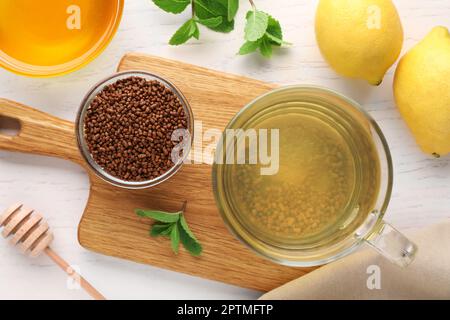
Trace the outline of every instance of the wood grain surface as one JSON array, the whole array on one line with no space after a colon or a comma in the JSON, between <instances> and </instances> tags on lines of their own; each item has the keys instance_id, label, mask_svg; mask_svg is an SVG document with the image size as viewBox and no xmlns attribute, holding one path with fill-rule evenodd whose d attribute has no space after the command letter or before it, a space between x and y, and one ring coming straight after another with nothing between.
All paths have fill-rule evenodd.
<instances>
[{"instance_id":1,"label":"wood grain surface","mask_svg":"<svg viewBox=\"0 0 450 320\"><path fill-rule=\"evenodd\" d=\"M0 116L17 120L20 124L20 133L16 136L0 135L0 149L12 151L23 152L48 156L61 157L75 162L84 165L84 162L80 156L76 143L73 123L58 118L45 113L10 100L0 98Z\"/></svg>"},{"instance_id":2,"label":"wood grain surface","mask_svg":"<svg viewBox=\"0 0 450 320\"><path fill-rule=\"evenodd\" d=\"M91 184L89 199L79 226L78 238L81 245L90 250L107 255L117 257L252 289L267 291L309 272L311 268L294 268L278 265L256 255L232 236L224 224L216 207L212 189L211 166L207 164L187 164L171 179L151 189L139 190L126 190L114 187L108 184L89 172ZM118 70L145 70L159 75L174 83L184 93L192 108L195 120L202 120L204 130L213 128L222 130L234 114L254 98L274 88L276 86L251 79L227 74L171 60L140 54L128 54L121 60ZM7 150L26 152L65 158L81 165L89 171L82 161L75 144L73 124L53 117L17 103L6 100L0 100L0 115L18 119L23 127L17 137L0 137L0 148ZM167 239L149 237L148 233L152 220L137 217L134 213L134 208L146 208L170 211L175 211L180 209L184 201L187 201L186 217L192 229L204 247L204 252L200 258L193 257L183 250L176 257L172 252Z\"/></svg>"}]
</instances>

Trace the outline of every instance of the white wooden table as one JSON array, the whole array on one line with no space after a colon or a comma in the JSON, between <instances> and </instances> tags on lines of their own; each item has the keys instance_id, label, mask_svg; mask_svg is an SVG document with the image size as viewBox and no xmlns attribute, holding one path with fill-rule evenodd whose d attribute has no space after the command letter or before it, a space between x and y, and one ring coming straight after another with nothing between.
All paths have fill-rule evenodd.
<instances>
[{"instance_id":1,"label":"white wooden table","mask_svg":"<svg viewBox=\"0 0 450 320\"><path fill-rule=\"evenodd\" d=\"M128 0L117 36L103 54L91 64L79 71L63 77L47 79L35 79L18 76L0 69L0 96L34 106L44 111L69 120L73 120L82 96L97 81L114 72L120 58L125 52L138 51L180 60L224 71L253 77L262 80L284 84L316 84L332 88L360 102L380 124L390 145L394 160L395 176L394 191L387 219L402 230L429 225L450 217L450 158L433 159L421 153L400 117L393 103L391 86L393 74L393 67L380 87L372 87L361 81L349 81L338 76L326 65L317 48L314 33L314 17L317 1L305 0L255 1L260 8L269 12L281 21L287 39L295 44L292 48L279 51L271 61L254 56L238 57L236 53L242 41L244 14L249 5L244 0L237 21L236 32L224 35L203 30L200 41L176 48L167 45L168 39L186 17L163 13L147 0ZM71 263L79 267L83 275L110 299L214 299L219 298L250 299L258 297L260 293L95 254L84 250L77 242L77 225L86 202L88 193L88 179L84 171L75 165L61 160L29 155L0 152L0 208L16 201L24 201L46 215L55 233L54 248ZM88 297L83 291L67 289L65 275L44 256L32 261L22 256L4 241L0 241L0 299L84 299ZM450 0L395 0L405 29L404 51L410 48L436 25L450 26Z\"/></svg>"}]
</instances>

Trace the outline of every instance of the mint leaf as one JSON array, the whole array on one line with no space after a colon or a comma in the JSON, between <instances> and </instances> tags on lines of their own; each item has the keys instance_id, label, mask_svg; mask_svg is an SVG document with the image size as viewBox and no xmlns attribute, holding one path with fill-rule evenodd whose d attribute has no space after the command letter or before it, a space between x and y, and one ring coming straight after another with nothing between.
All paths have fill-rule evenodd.
<instances>
[{"instance_id":1,"label":"mint leaf","mask_svg":"<svg viewBox=\"0 0 450 320\"><path fill-rule=\"evenodd\" d=\"M160 233L161 236L171 237L170 236L172 230L176 225L176 223L172 223L168 228Z\"/></svg>"},{"instance_id":2,"label":"mint leaf","mask_svg":"<svg viewBox=\"0 0 450 320\"><path fill-rule=\"evenodd\" d=\"M292 44L283 40L283 35L281 26L278 20L269 15L268 27L266 32L266 36L270 38L272 44L275 45L279 46L284 45L290 45Z\"/></svg>"},{"instance_id":3,"label":"mint leaf","mask_svg":"<svg viewBox=\"0 0 450 320\"><path fill-rule=\"evenodd\" d=\"M177 14L183 12L186 8L191 2L190 0L152 0L154 3L156 5L163 10L167 12Z\"/></svg>"},{"instance_id":4,"label":"mint leaf","mask_svg":"<svg viewBox=\"0 0 450 320\"><path fill-rule=\"evenodd\" d=\"M281 26L279 22L273 18L274 17L269 16L269 20L268 27L266 32L266 36L272 41L270 41L273 45L280 46L284 43L283 40L283 36Z\"/></svg>"},{"instance_id":5,"label":"mint leaf","mask_svg":"<svg viewBox=\"0 0 450 320\"><path fill-rule=\"evenodd\" d=\"M181 26L170 39L169 44L174 45L180 45L186 42L191 38L194 37L198 39L199 35L199 30L196 22L192 19L190 19Z\"/></svg>"},{"instance_id":6,"label":"mint leaf","mask_svg":"<svg viewBox=\"0 0 450 320\"><path fill-rule=\"evenodd\" d=\"M251 41L247 41L243 44L239 50L238 54L240 55L244 55L255 52L259 47L260 45L260 40L252 42Z\"/></svg>"},{"instance_id":7,"label":"mint leaf","mask_svg":"<svg viewBox=\"0 0 450 320\"><path fill-rule=\"evenodd\" d=\"M220 16L216 17L214 17L206 19L195 19L195 21L207 27L217 27L223 22L223 18Z\"/></svg>"},{"instance_id":8,"label":"mint leaf","mask_svg":"<svg viewBox=\"0 0 450 320\"><path fill-rule=\"evenodd\" d=\"M275 45L280 46L284 44L288 44L286 42L281 39L276 37L271 34L266 32L265 36L271 41L271 44Z\"/></svg>"},{"instance_id":9,"label":"mint leaf","mask_svg":"<svg viewBox=\"0 0 450 320\"><path fill-rule=\"evenodd\" d=\"M192 35L195 39L199 40L200 35L200 31L197 25L196 25L194 33Z\"/></svg>"},{"instance_id":10,"label":"mint leaf","mask_svg":"<svg viewBox=\"0 0 450 320\"><path fill-rule=\"evenodd\" d=\"M268 26L269 18L267 14L261 11L257 10L252 10L247 13L247 20L244 31L245 31L245 39L248 41L255 41L262 38L266 32Z\"/></svg>"},{"instance_id":11,"label":"mint leaf","mask_svg":"<svg viewBox=\"0 0 450 320\"><path fill-rule=\"evenodd\" d=\"M218 25L213 27L211 26L206 26L210 29L214 31L226 33L231 32L234 28L234 19L230 21L228 19L228 0L195 0L195 4L194 8L196 17L200 19L207 19L219 17L222 17L222 22Z\"/></svg>"},{"instance_id":12,"label":"mint leaf","mask_svg":"<svg viewBox=\"0 0 450 320\"><path fill-rule=\"evenodd\" d=\"M171 213L153 210L147 210L137 209L135 211L137 215L142 217L151 218L158 221L168 223L173 223L178 221L180 217L181 212Z\"/></svg>"},{"instance_id":13,"label":"mint leaf","mask_svg":"<svg viewBox=\"0 0 450 320\"><path fill-rule=\"evenodd\" d=\"M184 215L181 215L178 223L180 227L180 239L182 243L186 250L190 252L192 255L196 256L200 255L202 251L202 247L193 233L188 226L187 222L185 219Z\"/></svg>"},{"instance_id":14,"label":"mint leaf","mask_svg":"<svg viewBox=\"0 0 450 320\"><path fill-rule=\"evenodd\" d=\"M261 53L264 57L269 58L271 57L273 52L272 47L272 45L269 38L265 37L261 40L259 48Z\"/></svg>"},{"instance_id":15,"label":"mint leaf","mask_svg":"<svg viewBox=\"0 0 450 320\"><path fill-rule=\"evenodd\" d=\"M266 32L272 36L274 37L282 40L283 38L282 30L279 21L272 17L273 16L268 15L268 26Z\"/></svg>"},{"instance_id":16,"label":"mint leaf","mask_svg":"<svg viewBox=\"0 0 450 320\"><path fill-rule=\"evenodd\" d=\"M202 252L202 247L198 241L194 238L192 238L190 234L182 227L179 230L180 240L184 247L188 252L194 256L199 256Z\"/></svg>"},{"instance_id":17,"label":"mint leaf","mask_svg":"<svg viewBox=\"0 0 450 320\"><path fill-rule=\"evenodd\" d=\"M227 17L228 21L232 21L235 17L239 8L239 0L228 0L228 8Z\"/></svg>"},{"instance_id":18,"label":"mint leaf","mask_svg":"<svg viewBox=\"0 0 450 320\"><path fill-rule=\"evenodd\" d=\"M168 232L170 235L171 227L172 226L174 225L169 223L165 223L163 224L153 224L151 228L150 235L153 237L155 237L163 235L168 235Z\"/></svg>"},{"instance_id":19,"label":"mint leaf","mask_svg":"<svg viewBox=\"0 0 450 320\"><path fill-rule=\"evenodd\" d=\"M171 245L172 249L175 254L178 254L179 250L180 237L179 232L179 228L178 224L174 224L170 234L171 241Z\"/></svg>"},{"instance_id":20,"label":"mint leaf","mask_svg":"<svg viewBox=\"0 0 450 320\"><path fill-rule=\"evenodd\" d=\"M195 236L192 232L188 226L187 221L185 219L184 215L181 215L180 218L179 222L181 227L186 233L189 237L196 241L198 241L197 240Z\"/></svg>"},{"instance_id":21,"label":"mint leaf","mask_svg":"<svg viewBox=\"0 0 450 320\"><path fill-rule=\"evenodd\" d=\"M202 15L207 15L210 17L221 16L225 16L225 18L228 14L228 10L227 8L228 4L228 0L195 0L195 11L196 13L200 13Z\"/></svg>"},{"instance_id":22,"label":"mint leaf","mask_svg":"<svg viewBox=\"0 0 450 320\"><path fill-rule=\"evenodd\" d=\"M228 33L234 30L234 25L235 21L233 19L231 22L226 19L226 17L224 17L222 23L215 27L207 27L210 29L214 31L224 33Z\"/></svg>"}]
</instances>

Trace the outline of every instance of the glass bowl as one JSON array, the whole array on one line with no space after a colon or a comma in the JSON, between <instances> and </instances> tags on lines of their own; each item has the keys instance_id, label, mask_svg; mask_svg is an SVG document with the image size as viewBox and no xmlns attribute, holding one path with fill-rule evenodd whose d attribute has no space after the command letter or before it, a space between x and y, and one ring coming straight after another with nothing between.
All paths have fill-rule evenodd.
<instances>
[{"instance_id":1,"label":"glass bowl","mask_svg":"<svg viewBox=\"0 0 450 320\"><path fill-rule=\"evenodd\" d=\"M120 179L110 174L97 164L89 151L84 134L85 118L87 109L97 94L102 91L105 86L112 84L119 80L134 76L150 80L157 80L175 93L184 109L187 118L188 130L191 138L190 145L192 145L193 135L194 120L192 111L187 100L175 85L159 76L143 71L127 71L112 75L96 84L86 95L82 101L77 116L75 126L77 143L81 154L89 166L98 177L107 182L115 186L130 189L142 189L154 186L168 179L176 173L180 169L190 150L184 153L184 158L182 158L163 174L154 179L142 181L129 181Z\"/></svg>"},{"instance_id":2,"label":"glass bowl","mask_svg":"<svg viewBox=\"0 0 450 320\"><path fill-rule=\"evenodd\" d=\"M0 66L17 74L33 77L50 77L67 74L81 68L89 63L102 53L111 41L116 33L122 17L124 5L124 0L109 0L117 2L116 9L109 18L109 23L100 37L93 46L87 49L84 53L70 61L59 64L49 65L35 65L22 61L16 57L7 54L0 49ZM30 32L30 39L38 38L39 35L34 35ZM0 30L0 32L14 32L14 30Z\"/></svg>"}]
</instances>

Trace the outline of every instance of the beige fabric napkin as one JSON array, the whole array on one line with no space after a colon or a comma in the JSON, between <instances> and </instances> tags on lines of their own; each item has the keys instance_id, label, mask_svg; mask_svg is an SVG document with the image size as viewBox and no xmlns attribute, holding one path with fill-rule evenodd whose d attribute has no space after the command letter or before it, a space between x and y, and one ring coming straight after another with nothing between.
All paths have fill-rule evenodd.
<instances>
[{"instance_id":1,"label":"beige fabric napkin","mask_svg":"<svg viewBox=\"0 0 450 320\"><path fill-rule=\"evenodd\" d=\"M261 299L392 299L450 299L450 220L407 236L418 245L418 252L416 258L411 265L404 269L392 264L377 254L374 250L366 249L353 254L316 270L307 275L286 284L262 296Z\"/></svg>"}]
</instances>

